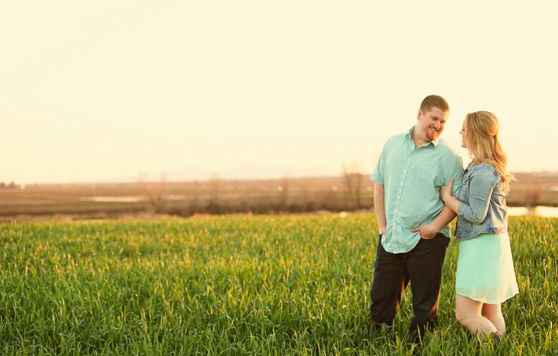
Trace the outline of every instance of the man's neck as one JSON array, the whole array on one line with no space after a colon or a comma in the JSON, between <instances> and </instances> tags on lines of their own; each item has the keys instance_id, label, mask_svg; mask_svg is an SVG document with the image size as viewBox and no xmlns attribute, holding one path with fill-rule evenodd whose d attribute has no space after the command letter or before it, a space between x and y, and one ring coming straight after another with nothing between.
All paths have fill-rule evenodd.
<instances>
[{"instance_id":1,"label":"man's neck","mask_svg":"<svg viewBox=\"0 0 558 356\"><path fill-rule=\"evenodd\" d=\"M417 135L417 127L415 126L412 131L411 136L413 140L415 143L416 147L419 147L425 144L431 142L427 140L427 139L419 137L421 135Z\"/></svg>"}]
</instances>

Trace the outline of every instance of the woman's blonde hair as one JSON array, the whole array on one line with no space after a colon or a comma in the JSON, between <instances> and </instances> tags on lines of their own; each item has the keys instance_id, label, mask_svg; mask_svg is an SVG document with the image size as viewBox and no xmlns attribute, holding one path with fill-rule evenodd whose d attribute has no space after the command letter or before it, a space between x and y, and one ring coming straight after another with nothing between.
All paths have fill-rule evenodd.
<instances>
[{"instance_id":1,"label":"woman's blonde hair","mask_svg":"<svg viewBox=\"0 0 558 356\"><path fill-rule=\"evenodd\" d=\"M487 163L493 165L501 178L502 188L506 194L509 190L510 183L513 177L507 170L507 157L500 143L498 134L499 130L499 123L497 117L492 113L485 111L477 111L466 115L465 121L466 137L466 144L473 157L473 163Z\"/></svg>"}]
</instances>

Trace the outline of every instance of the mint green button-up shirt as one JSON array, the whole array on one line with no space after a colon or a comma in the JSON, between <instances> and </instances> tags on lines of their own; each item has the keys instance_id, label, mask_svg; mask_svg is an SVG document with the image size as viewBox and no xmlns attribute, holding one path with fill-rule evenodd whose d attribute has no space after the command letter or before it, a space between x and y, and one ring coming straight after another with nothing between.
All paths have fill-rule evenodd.
<instances>
[{"instance_id":1,"label":"mint green button-up shirt","mask_svg":"<svg viewBox=\"0 0 558 356\"><path fill-rule=\"evenodd\" d=\"M376 168L370 177L377 184L383 185L384 190L386 221L386 230L381 241L383 248L389 253L403 253L411 251L420 241L420 235L411 231L416 228L433 221L443 209L444 204L440 196L440 188L447 184L449 180L453 180L454 196L460 186L463 172L462 159L449 148L442 140L429 142L421 146L417 147L411 136L414 128L406 133L395 136L389 139L384 146ZM451 237L447 225L441 232L447 237Z\"/></svg>"}]
</instances>

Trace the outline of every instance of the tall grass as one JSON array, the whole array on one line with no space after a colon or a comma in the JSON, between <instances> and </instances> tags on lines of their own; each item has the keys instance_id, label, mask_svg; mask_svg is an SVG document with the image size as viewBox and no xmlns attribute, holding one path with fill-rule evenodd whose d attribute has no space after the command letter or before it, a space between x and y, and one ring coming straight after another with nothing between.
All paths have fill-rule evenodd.
<instances>
[{"instance_id":1,"label":"tall grass","mask_svg":"<svg viewBox=\"0 0 558 356\"><path fill-rule=\"evenodd\" d=\"M410 294L406 294L393 332L381 331L371 335L367 333L369 289L377 240L375 222L371 214L357 214L346 217L327 215L258 216L220 216L184 220L174 219L150 221L59 223L25 223L0 225L0 354L179 354L222 355L347 354L409 355L418 350L404 340L411 315ZM428 335L421 351L425 354L458 354L545 355L558 354L558 267L558 218L511 218L512 245L520 294L503 305L509 333L499 345L471 338L453 318L454 280L457 246L451 243L446 256L438 328Z\"/></svg>"}]
</instances>

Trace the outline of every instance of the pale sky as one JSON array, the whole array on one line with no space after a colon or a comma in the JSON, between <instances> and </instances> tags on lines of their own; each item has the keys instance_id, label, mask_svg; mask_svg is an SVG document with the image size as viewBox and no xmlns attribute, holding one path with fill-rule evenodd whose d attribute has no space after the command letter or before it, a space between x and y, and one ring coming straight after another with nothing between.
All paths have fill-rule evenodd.
<instances>
[{"instance_id":1,"label":"pale sky","mask_svg":"<svg viewBox=\"0 0 558 356\"><path fill-rule=\"evenodd\" d=\"M37 182L127 181L164 178L171 180L219 178L251 178L340 174L344 164L352 163L367 173L373 168L385 139L407 130L415 123L418 106L423 97L434 92L447 98L452 110L443 138L466 159L466 154L459 146L459 131L465 112L488 109L500 118L504 145L513 171L556 170L558 99L557 9L553 1L389 1L163 1L55 1L12 1L0 6L0 115L3 150L0 181Z\"/></svg>"}]
</instances>

